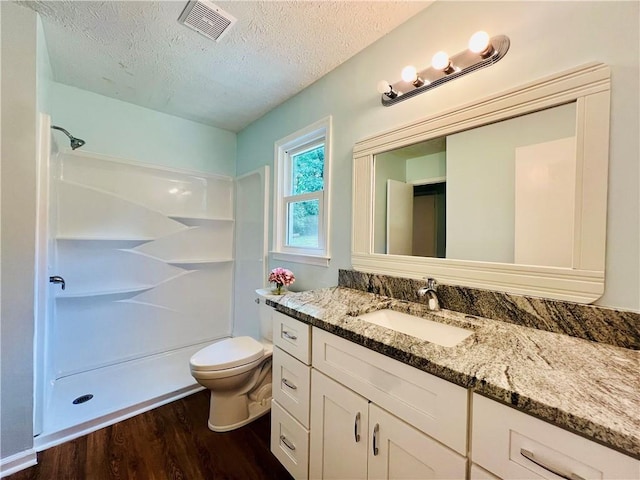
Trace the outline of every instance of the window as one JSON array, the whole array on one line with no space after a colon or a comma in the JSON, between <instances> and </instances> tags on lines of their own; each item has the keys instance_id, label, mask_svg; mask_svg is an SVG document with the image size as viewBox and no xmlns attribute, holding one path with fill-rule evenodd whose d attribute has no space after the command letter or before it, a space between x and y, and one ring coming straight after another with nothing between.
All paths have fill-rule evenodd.
<instances>
[{"instance_id":1,"label":"window","mask_svg":"<svg viewBox=\"0 0 640 480\"><path fill-rule=\"evenodd\" d=\"M329 182L331 117L328 117L275 143L276 188L274 214L274 258L290 261L328 266L329 254Z\"/></svg>"}]
</instances>

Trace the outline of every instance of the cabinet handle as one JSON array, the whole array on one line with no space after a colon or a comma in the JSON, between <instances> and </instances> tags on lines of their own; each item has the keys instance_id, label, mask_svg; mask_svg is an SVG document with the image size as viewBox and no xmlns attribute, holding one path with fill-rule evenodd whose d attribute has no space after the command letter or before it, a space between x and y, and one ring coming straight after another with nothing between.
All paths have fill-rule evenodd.
<instances>
[{"instance_id":1,"label":"cabinet handle","mask_svg":"<svg viewBox=\"0 0 640 480\"><path fill-rule=\"evenodd\" d=\"M255 298L255 300L254 300L256 304L260 304L260 300L259 298Z\"/></svg>"},{"instance_id":2,"label":"cabinet handle","mask_svg":"<svg viewBox=\"0 0 640 480\"><path fill-rule=\"evenodd\" d=\"M292 451L295 451L296 449L295 445L291 444L284 435L280 435L280 440L286 447Z\"/></svg>"},{"instance_id":3,"label":"cabinet handle","mask_svg":"<svg viewBox=\"0 0 640 480\"><path fill-rule=\"evenodd\" d=\"M297 386L289 382L286 378L282 378L281 382L287 387L290 389L295 390L297 390Z\"/></svg>"},{"instance_id":4,"label":"cabinet handle","mask_svg":"<svg viewBox=\"0 0 640 480\"><path fill-rule=\"evenodd\" d=\"M373 456L377 456L379 452L379 449L377 445L377 439L379 431L379 424L376 424L373 431L373 443L372 441L373 447Z\"/></svg>"},{"instance_id":5,"label":"cabinet handle","mask_svg":"<svg viewBox=\"0 0 640 480\"><path fill-rule=\"evenodd\" d=\"M354 426L354 435L355 441L356 443L360 441L360 437L359 428L361 416L360 412L358 412L355 417Z\"/></svg>"},{"instance_id":6,"label":"cabinet handle","mask_svg":"<svg viewBox=\"0 0 640 480\"><path fill-rule=\"evenodd\" d=\"M291 334L287 331L283 331L283 336L291 340L297 340L297 336Z\"/></svg>"},{"instance_id":7,"label":"cabinet handle","mask_svg":"<svg viewBox=\"0 0 640 480\"><path fill-rule=\"evenodd\" d=\"M534 453L528 450L521 448L520 450L520 454L527 459L544 469L562 478L569 480L585 480L584 477L578 475L572 472L564 472L558 468L547 465L542 461L535 458Z\"/></svg>"}]
</instances>

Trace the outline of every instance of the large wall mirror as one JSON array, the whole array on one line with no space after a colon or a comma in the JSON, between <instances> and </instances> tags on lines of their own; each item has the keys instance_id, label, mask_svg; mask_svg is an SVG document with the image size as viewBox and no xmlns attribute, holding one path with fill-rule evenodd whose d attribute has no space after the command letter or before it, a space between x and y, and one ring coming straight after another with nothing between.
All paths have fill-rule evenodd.
<instances>
[{"instance_id":1,"label":"large wall mirror","mask_svg":"<svg viewBox=\"0 0 640 480\"><path fill-rule=\"evenodd\" d=\"M589 303L600 297L604 289L604 258L605 252L610 80L609 68L601 64L589 64L360 141L354 148L354 199L352 263L356 270L418 278L429 276L446 283Z\"/></svg>"}]
</instances>

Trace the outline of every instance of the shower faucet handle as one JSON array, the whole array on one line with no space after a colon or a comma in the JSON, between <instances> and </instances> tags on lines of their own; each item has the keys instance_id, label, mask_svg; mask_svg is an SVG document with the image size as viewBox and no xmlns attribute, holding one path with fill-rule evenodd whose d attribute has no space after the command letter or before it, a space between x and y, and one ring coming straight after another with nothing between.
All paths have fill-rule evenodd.
<instances>
[{"instance_id":1,"label":"shower faucet handle","mask_svg":"<svg viewBox=\"0 0 640 480\"><path fill-rule=\"evenodd\" d=\"M61 289L64 290L65 290L66 286L66 283L62 276L50 276L49 278L49 282L52 283L53 283L61 284Z\"/></svg>"}]
</instances>

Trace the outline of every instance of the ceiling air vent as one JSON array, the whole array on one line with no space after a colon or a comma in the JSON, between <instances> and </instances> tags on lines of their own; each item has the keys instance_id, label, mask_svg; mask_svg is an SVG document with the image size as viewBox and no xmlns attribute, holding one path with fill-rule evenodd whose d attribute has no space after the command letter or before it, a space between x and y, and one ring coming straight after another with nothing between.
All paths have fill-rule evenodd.
<instances>
[{"instance_id":1,"label":"ceiling air vent","mask_svg":"<svg viewBox=\"0 0 640 480\"><path fill-rule=\"evenodd\" d=\"M218 41L224 36L237 20L232 16L219 7L207 0L190 0L178 20L181 23L188 27L213 40Z\"/></svg>"}]
</instances>

